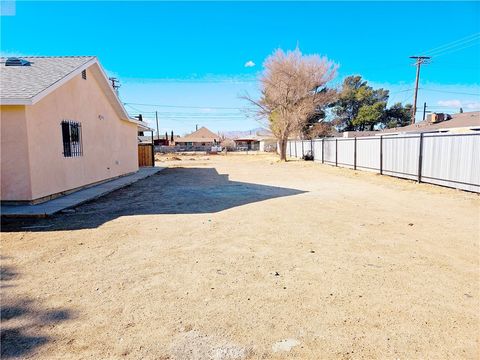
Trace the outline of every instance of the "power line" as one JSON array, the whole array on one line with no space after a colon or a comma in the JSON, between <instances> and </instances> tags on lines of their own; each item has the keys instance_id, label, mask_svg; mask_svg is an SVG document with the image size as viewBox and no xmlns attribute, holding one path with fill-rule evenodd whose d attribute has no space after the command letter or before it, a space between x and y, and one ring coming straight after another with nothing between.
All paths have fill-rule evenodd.
<instances>
[{"instance_id":1,"label":"power line","mask_svg":"<svg viewBox=\"0 0 480 360\"><path fill-rule=\"evenodd\" d=\"M426 55L433 56L435 56L442 52L453 47L460 46L469 42L474 41L480 36L480 33L475 33L469 35L465 37L439 46L431 49L423 53Z\"/></svg>"},{"instance_id":2,"label":"power line","mask_svg":"<svg viewBox=\"0 0 480 360\"><path fill-rule=\"evenodd\" d=\"M407 102L407 98L408 100L410 96L410 94L407 94L400 103L402 103L402 104ZM411 90L413 89L408 89Z\"/></svg>"},{"instance_id":3,"label":"power line","mask_svg":"<svg viewBox=\"0 0 480 360\"><path fill-rule=\"evenodd\" d=\"M215 116L219 115L228 116L238 116L242 114L242 112L222 111L203 112L195 111L180 110L176 111L175 110L173 111L158 111L159 114L168 115L181 115L179 114L186 115L204 115L208 116L211 115ZM155 113L155 111L146 111L143 113Z\"/></svg>"},{"instance_id":4,"label":"power line","mask_svg":"<svg viewBox=\"0 0 480 360\"><path fill-rule=\"evenodd\" d=\"M125 102L124 105L131 105L144 106L155 107L176 108L180 108L201 109L216 109L237 110L243 110L246 108L234 107L228 107L208 106L196 106L176 105L152 104L138 103L129 103Z\"/></svg>"},{"instance_id":5,"label":"power line","mask_svg":"<svg viewBox=\"0 0 480 360\"><path fill-rule=\"evenodd\" d=\"M420 88L423 90L427 91L431 91L443 93L447 93L463 95L478 96L480 95L480 92L475 94L471 93L459 92L443 90L434 89L426 88Z\"/></svg>"},{"instance_id":6,"label":"power line","mask_svg":"<svg viewBox=\"0 0 480 360\"><path fill-rule=\"evenodd\" d=\"M456 48L449 51L443 52L439 54L434 55L435 58L439 58L437 57L441 56L455 52L471 47L476 45L478 45L474 43L460 48Z\"/></svg>"},{"instance_id":7,"label":"power line","mask_svg":"<svg viewBox=\"0 0 480 360\"><path fill-rule=\"evenodd\" d=\"M152 117L156 115L154 114L157 114L163 117L181 117L202 118L243 118L246 116L239 113L240 114L225 114L217 113L212 114L192 113L170 113L166 114L159 112L141 112L142 115L149 115Z\"/></svg>"},{"instance_id":8,"label":"power line","mask_svg":"<svg viewBox=\"0 0 480 360\"><path fill-rule=\"evenodd\" d=\"M402 90L398 91L392 92L389 91L389 95L400 93L407 92L412 90L415 88L410 88Z\"/></svg>"},{"instance_id":9,"label":"power line","mask_svg":"<svg viewBox=\"0 0 480 360\"><path fill-rule=\"evenodd\" d=\"M175 121L187 123L189 122L202 120L205 121L217 121L222 122L236 121L248 119L248 117L226 117L204 118L200 117L182 116L175 116L171 117L162 117L162 120L167 121ZM143 119L153 122L156 120L154 116L144 116ZM132 116L132 114L129 115Z\"/></svg>"}]
</instances>

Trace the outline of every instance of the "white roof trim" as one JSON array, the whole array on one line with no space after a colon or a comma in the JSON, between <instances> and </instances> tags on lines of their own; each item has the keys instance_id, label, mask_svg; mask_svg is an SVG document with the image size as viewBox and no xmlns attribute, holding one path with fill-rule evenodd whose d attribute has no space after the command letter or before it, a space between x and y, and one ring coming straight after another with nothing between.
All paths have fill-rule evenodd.
<instances>
[{"instance_id":1,"label":"white roof trim","mask_svg":"<svg viewBox=\"0 0 480 360\"><path fill-rule=\"evenodd\" d=\"M31 99L17 98L6 98L8 99L1 98L0 101L0 105L32 105L32 101Z\"/></svg>"},{"instance_id":2,"label":"white roof trim","mask_svg":"<svg viewBox=\"0 0 480 360\"><path fill-rule=\"evenodd\" d=\"M96 58L95 59L95 63L98 67L103 78L107 85L107 96L108 98L109 96L114 98L114 102L116 102L119 107L119 111L121 115L122 120L131 121L131 119L123 104L120 100L118 96L113 88L110 84L108 77L104 71L102 67Z\"/></svg>"},{"instance_id":3,"label":"white roof trim","mask_svg":"<svg viewBox=\"0 0 480 360\"><path fill-rule=\"evenodd\" d=\"M133 123L137 124L139 131L154 131L154 129L150 127L144 122L136 119L131 118L130 117L128 121Z\"/></svg>"},{"instance_id":4,"label":"white roof trim","mask_svg":"<svg viewBox=\"0 0 480 360\"><path fill-rule=\"evenodd\" d=\"M52 92L70 80L74 77L78 75L85 69L98 62L98 61L95 57L90 60L77 68L64 77L59 80L31 98L31 105L33 105Z\"/></svg>"}]
</instances>

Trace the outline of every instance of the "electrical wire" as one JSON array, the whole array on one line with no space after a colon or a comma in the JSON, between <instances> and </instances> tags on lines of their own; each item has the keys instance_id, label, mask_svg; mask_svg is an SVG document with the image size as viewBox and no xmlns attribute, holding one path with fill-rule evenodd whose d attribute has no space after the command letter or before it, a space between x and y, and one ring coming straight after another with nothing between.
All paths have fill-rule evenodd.
<instances>
[{"instance_id":1,"label":"electrical wire","mask_svg":"<svg viewBox=\"0 0 480 360\"><path fill-rule=\"evenodd\" d=\"M463 45L469 42L477 40L480 36L480 33L475 33L467 36L463 38L447 43L431 49L423 53L428 56L436 56L437 53L440 53L451 48L452 48Z\"/></svg>"},{"instance_id":2,"label":"electrical wire","mask_svg":"<svg viewBox=\"0 0 480 360\"><path fill-rule=\"evenodd\" d=\"M434 89L426 88L419 88L419 89L427 91L431 91L443 93L447 93L463 95L476 96L480 96L480 92L475 94L471 93L459 92L443 90Z\"/></svg>"},{"instance_id":3,"label":"electrical wire","mask_svg":"<svg viewBox=\"0 0 480 360\"><path fill-rule=\"evenodd\" d=\"M138 103L129 103L125 102L124 105L135 105L140 106L157 107L162 108L160 107L169 108L178 108L199 109L215 109L234 110L243 110L246 108L234 107L228 107L208 106L196 106L176 105L152 104Z\"/></svg>"},{"instance_id":4,"label":"electrical wire","mask_svg":"<svg viewBox=\"0 0 480 360\"><path fill-rule=\"evenodd\" d=\"M460 51L467 48L477 45L477 43L474 43L460 48L452 49L452 50L440 53L441 54L434 55L435 58L437 58L444 55L453 53L459 51Z\"/></svg>"}]
</instances>

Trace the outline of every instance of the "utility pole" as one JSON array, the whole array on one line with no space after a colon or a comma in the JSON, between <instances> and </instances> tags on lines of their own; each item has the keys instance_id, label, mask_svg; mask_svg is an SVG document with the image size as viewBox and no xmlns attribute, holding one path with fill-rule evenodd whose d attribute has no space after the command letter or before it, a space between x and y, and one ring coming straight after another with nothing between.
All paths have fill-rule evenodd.
<instances>
[{"instance_id":1,"label":"utility pole","mask_svg":"<svg viewBox=\"0 0 480 360\"><path fill-rule=\"evenodd\" d=\"M119 81L118 79L114 77L110 77L109 79L111 82L112 87L118 97L119 93L118 90L121 85L120 86Z\"/></svg>"},{"instance_id":2,"label":"utility pole","mask_svg":"<svg viewBox=\"0 0 480 360\"><path fill-rule=\"evenodd\" d=\"M415 116L417 108L417 100L418 88L420 72L420 68L422 64L426 64L431 57L425 56L412 56L409 58L416 59L415 64L417 68L416 72L416 76L415 87L413 104L412 111L411 123L414 124L415 122Z\"/></svg>"},{"instance_id":3,"label":"utility pole","mask_svg":"<svg viewBox=\"0 0 480 360\"><path fill-rule=\"evenodd\" d=\"M427 105L425 101L424 103L423 110L423 117L422 119L424 122L426 114L426 109Z\"/></svg>"},{"instance_id":4,"label":"utility pole","mask_svg":"<svg viewBox=\"0 0 480 360\"><path fill-rule=\"evenodd\" d=\"M140 114L137 116L134 117L136 118L140 121L143 121L143 117L142 114ZM140 136L142 136L145 134L143 133L145 132L141 131L139 132Z\"/></svg>"},{"instance_id":5,"label":"utility pole","mask_svg":"<svg viewBox=\"0 0 480 360\"><path fill-rule=\"evenodd\" d=\"M157 134L157 139L159 139L159 130L158 115L158 111L155 111L156 120Z\"/></svg>"}]
</instances>

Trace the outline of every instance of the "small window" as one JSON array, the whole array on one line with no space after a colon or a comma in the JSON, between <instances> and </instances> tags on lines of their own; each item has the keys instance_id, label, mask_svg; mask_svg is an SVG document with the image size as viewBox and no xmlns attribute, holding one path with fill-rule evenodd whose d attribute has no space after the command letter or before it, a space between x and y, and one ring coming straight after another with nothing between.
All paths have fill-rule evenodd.
<instances>
[{"instance_id":1,"label":"small window","mask_svg":"<svg viewBox=\"0 0 480 360\"><path fill-rule=\"evenodd\" d=\"M82 74L82 77L85 81L87 79L87 75L86 70L87 69L83 70L81 74Z\"/></svg>"},{"instance_id":2,"label":"small window","mask_svg":"<svg viewBox=\"0 0 480 360\"><path fill-rule=\"evenodd\" d=\"M63 153L64 157L75 157L82 156L83 154L81 127L81 123L70 121L62 121L61 123L63 144Z\"/></svg>"}]
</instances>

